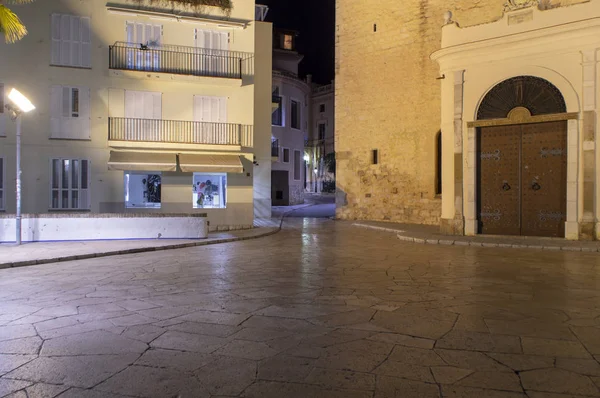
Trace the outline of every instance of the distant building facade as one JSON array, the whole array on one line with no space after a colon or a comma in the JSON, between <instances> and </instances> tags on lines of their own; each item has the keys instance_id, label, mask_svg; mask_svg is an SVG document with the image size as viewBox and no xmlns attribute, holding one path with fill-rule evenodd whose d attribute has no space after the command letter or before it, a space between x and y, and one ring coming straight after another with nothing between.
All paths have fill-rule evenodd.
<instances>
[{"instance_id":1,"label":"distant building facade","mask_svg":"<svg viewBox=\"0 0 600 398\"><path fill-rule=\"evenodd\" d=\"M600 153L597 144L600 34L600 1L509 0L462 1L409 1L401 5L391 0L381 1L375 9L369 1L342 0L337 3L336 93L337 217L344 219L367 219L440 225L442 233L463 235L490 234L548 236L572 239L597 239L600 235L600 191L599 176Z\"/></svg>"},{"instance_id":2,"label":"distant building facade","mask_svg":"<svg viewBox=\"0 0 600 398\"><path fill-rule=\"evenodd\" d=\"M323 85L312 84L312 89L310 98L309 131L305 149L305 153L307 161L307 174L306 192L320 193L324 191L331 192L335 191L335 175L328 170L328 166L325 161L326 156L335 153L335 94L334 81L331 84Z\"/></svg>"},{"instance_id":3,"label":"distant building facade","mask_svg":"<svg viewBox=\"0 0 600 398\"><path fill-rule=\"evenodd\" d=\"M304 202L305 168L304 144L308 134L308 105L310 94L310 84L300 79L298 75L298 66L304 57L296 51L296 32L276 29L274 33L273 46L273 71L272 94L273 98L272 127L272 163L271 192L272 204L276 206L284 206L300 204Z\"/></svg>"}]
</instances>

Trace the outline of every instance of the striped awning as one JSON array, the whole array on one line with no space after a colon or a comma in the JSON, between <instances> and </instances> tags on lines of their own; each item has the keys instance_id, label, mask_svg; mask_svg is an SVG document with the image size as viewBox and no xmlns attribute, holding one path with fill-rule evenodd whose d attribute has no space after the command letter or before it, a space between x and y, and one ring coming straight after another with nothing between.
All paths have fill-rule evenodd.
<instances>
[{"instance_id":1,"label":"striped awning","mask_svg":"<svg viewBox=\"0 0 600 398\"><path fill-rule=\"evenodd\" d=\"M182 172L210 172L233 173L243 173L244 171L239 155L222 155L200 154L179 154L179 163Z\"/></svg>"},{"instance_id":2,"label":"striped awning","mask_svg":"<svg viewBox=\"0 0 600 398\"><path fill-rule=\"evenodd\" d=\"M108 166L108 170L137 171L176 171L177 166L176 155L174 154L155 152L121 152L111 151Z\"/></svg>"}]
</instances>

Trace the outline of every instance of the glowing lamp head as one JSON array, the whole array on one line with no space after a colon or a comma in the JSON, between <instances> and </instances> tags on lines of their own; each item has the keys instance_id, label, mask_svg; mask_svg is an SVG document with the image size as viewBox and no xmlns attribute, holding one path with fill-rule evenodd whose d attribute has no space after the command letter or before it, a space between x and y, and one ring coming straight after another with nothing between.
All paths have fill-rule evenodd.
<instances>
[{"instance_id":1,"label":"glowing lamp head","mask_svg":"<svg viewBox=\"0 0 600 398\"><path fill-rule=\"evenodd\" d=\"M9 94L8 97L22 112L26 113L31 111L35 109L35 107L30 100L17 90L13 88Z\"/></svg>"}]
</instances>

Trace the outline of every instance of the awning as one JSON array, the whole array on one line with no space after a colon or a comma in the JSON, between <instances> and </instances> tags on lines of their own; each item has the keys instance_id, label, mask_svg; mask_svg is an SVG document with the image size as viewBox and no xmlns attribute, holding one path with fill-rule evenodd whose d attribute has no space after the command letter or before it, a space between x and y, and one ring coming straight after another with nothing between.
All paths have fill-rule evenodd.
<instances>
[{"instance_id":1,"label":"awning","mask_svg":"<svg viewBox=\"0 0 600 398\"><path fill-rule=\"evenodd\" d=\"M176 155L174 154L154 152L117 152L111 151L108 166L108 170L139 171L176 171Z\"/></svg>"},{"instance_id":2,"label":"awning","mask_svg":"<svg viewBox=\"0 0 600 398\"><path fill-rule=\"evenodd\" d=\"M210 172L243 173L243 167L239 155L221 155L199 154L180 154L179 159L180 167L182 172Z\"/></svg>"}]
</instances>

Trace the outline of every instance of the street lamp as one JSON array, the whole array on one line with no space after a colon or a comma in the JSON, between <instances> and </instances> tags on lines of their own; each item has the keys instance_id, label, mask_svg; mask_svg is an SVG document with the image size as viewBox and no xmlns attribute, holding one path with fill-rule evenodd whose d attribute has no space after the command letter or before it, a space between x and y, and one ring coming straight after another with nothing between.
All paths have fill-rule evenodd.
<instances>
[{"instance_id":1,"label":"street lamp","mask_svg":"<svg viewBox=\"0 0 600 398\"><path fill-rule=\"evenodd\" d=\"M27 113L35 109L35 107L28 98L27 98L17 90L13 88L7 97L12 101L13 104L6 104L6 107L10 114L12 120L16 122L16 227L16 244L21 245L21 116L23 113Z\"/></svg>"}]
</instances>

